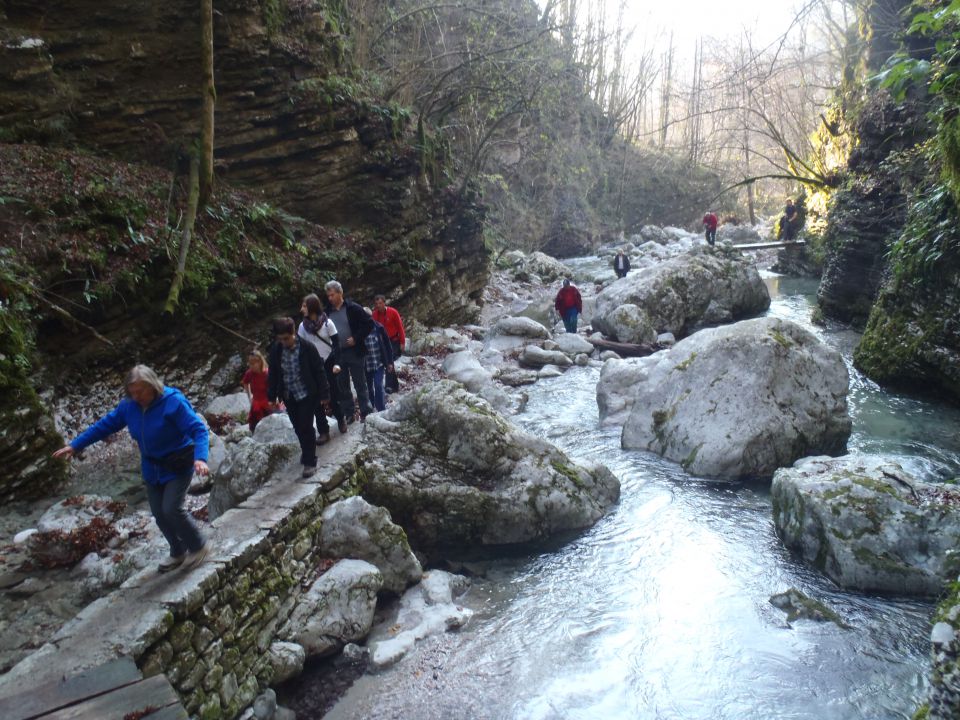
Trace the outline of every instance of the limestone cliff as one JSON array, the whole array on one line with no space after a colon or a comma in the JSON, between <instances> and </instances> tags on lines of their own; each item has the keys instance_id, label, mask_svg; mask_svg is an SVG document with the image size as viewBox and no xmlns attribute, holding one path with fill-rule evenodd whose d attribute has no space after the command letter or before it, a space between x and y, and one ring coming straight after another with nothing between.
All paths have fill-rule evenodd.
<instances>
[{"instance_id":1,"label":"limestone cliff","mask_svg":"<svg viewBox=\"0 0 960 720\"><path fill-rule=\"evenodd\" d=\"M332 1L228 0L217 3L214 22L217 94L216 153L217 192L199 220L198 238L188 264L183 313L173 322L158 316L176 252L178 218L184 205L183 166L200 128L200 16L195 2L138 0L72 1L52 11L34 2L7 0L0 9L0 321L18 332L3 337L0 390L16 400L0 409L0 462L5 468L0 499L43 490L60 469L35 462L58 442L50 421L50 404L68 393L80 409L95 380L108 382L94 391L102 395L124 367L138 360L155 364L207 394L236 381L223 364L247 343L237 335L263 341L267 318L296 310L300 296L336 276L356 298L369 304L375 291L384 291L405 314L429 323L465 322L476 314L488 272L488 253L482 238L483 209L469 197L427 180L407 110L381 102L351 69L349 44L340 27L342 8ZM88 413L70 411L59 415L82 425Z\"/></svg>"}]
</instances>

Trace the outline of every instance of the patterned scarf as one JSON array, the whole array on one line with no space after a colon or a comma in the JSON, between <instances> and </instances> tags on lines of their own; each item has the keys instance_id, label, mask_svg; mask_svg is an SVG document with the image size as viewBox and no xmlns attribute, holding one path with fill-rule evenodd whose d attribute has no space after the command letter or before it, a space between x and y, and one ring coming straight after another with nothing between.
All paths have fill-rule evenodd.
<instances>
[{"instance_id":1,"label":"patterned scarf","mask_svg":"<svg viewBox=\"0 0 960 720\"><path fill-rule=\"evenodd\" d=\"M325 313L321 312L316 321L312 320L308 317L304 317L303 322L304 326L308 332L319 337L321 331L328 319Z\"/></svg>"}]
</instances>

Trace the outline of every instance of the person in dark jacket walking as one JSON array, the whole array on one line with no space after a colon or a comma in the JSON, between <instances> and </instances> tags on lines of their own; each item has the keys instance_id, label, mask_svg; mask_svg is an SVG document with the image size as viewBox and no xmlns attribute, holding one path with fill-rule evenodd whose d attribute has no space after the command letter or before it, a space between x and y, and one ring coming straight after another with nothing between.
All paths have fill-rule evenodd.
<instances>
[{"instance_id":1,"label":"person in dark jacket walking","mask_svg":"<svg viewBox=\"0 0 960 720\"><path fill-rule=\"evenodd\" d=\"M315 347L310 343L300 340L295 331L295 324L292 318L277 318L272 325L276 341L270 349L268 399L272 402L283 400L301 448L301 461L304 478L312 477L316 471L316 436L314 428L314 417L318 404L322 403L325 411L329 410L329 390L323 363Z\"/></svg>"},{"instance_id":2,"label":"person in dark jacket walking","mask_svg":"<svg viewBox=\"0 0 960 720\"><path fill-rule=\"evenodd\" d=\"M384 327L390 342L392 353L392 358L394 362L400 359L406 342L405 330L401 315L395 308L388 306L384 295L378 293L374 300L373 319ZM399 392L399 379L394 369L388 369L385 375L385 393Z\"/></svg>"},{"instance_id":3,"label":"person in dark jacket walking","mask_svg":"<svg viewBox=\"0 0 960 720\"><path fill-rule=\"evenodd\" d=\"M321 302L317 294L309 294L302 300L301 313L304 318L298 329L297 334L300 339L310 343L316 348L323 362L328 385L331 389L336 387L337 377L341 371L339 363L339 340L336 328L323 311ZM316 409L317 444L322 445L330 441L330 429L326 414L326 408L321 402ZM330 406L337 421L340 432L345 433L347 428L336 392L330 392Z\"/></svg>"},{"instance_id":4,"label":"person in dark jacket walking","mask_svg":"<svg viewBox=\"0 0 960 720\"><path fill-rule=\"evenodd\" d=\"M367 336L366 343L366 353L364 358L365 370L369 394L376 412L385 410L385 373L393 370L393 356L390 341L385 328L375 320L374 331Z\"/></svg>"},{"instance_id":5,"label":"person in dark jacket walking","mask_svg":"<svg viewBox=\"0 0 960 720\"><path fill-rule=\"evenodd\" d=\"M621 279L625 277L629 272L631 268L629 258L623 250L619 250L613 261L613 267L618 278Z\"/></svg>"},{"instance_id":6,"label":"person in dark jacket walking","mask_svg":"<svg viewBox=\"0 0 960 720\"><path fill-rule=\"evenodd\" d=\"M788 198L781 221L781 227L783 239L787 242L791 242L795 241L798 230L799 221L798 210L792 198Z\"/></svg>"},{"instance_id":7,"label":"person in dark jacket walking","mask_svg":"<svg viewBox=\"0 0 960 720\"><path fill-rule=\"evenodd\" d=\"M208 545L184 508L185 497L194 473L206 476L209 472L207 464L209 440L207 427L180 391L164 386L153 370L143 365L137 365L129 372L125 384L127 396L110 412L68 444L53 454L55 458L70 459L88 447L125 428L137 443L141 454L141 472L145 482L149 504L156 523L170 546L170 555L159 564L159 572L163 573L181 566L187 568L199 565L208 554Z\"/></svg>"},{"instance_id":8,"label":"person in dark jacket walking","mask_svg":"<svg viewBox=\"0 0 960 720\"><path fill-rule=\"evenodd\" d=\"M569 279L564 279L563 286L555 298L555 308L562 319L567 333L577 333L578 314L582 313L582 298L578 289L573 285Z\"/></svg>"},{"instance_id":9,"label":"person in dark jacket walking","mask_svg":"<svg viewBox=\"0 0 960 720\"><path fill-rule=\"evenodd\" d=\"M327 315L336 327L340 344L340 365L343 371L339 374L340 396L341 408L348 424L353 422L355 417L355 405L350 386L352 380L362 419L373 411L368 392L364 362L365 342L369 334L374 331L374 322L361 305L345 298L341 284L336 281L329 281L325 286L328 302L325 309Z\"/></svg>"}]
</instances>

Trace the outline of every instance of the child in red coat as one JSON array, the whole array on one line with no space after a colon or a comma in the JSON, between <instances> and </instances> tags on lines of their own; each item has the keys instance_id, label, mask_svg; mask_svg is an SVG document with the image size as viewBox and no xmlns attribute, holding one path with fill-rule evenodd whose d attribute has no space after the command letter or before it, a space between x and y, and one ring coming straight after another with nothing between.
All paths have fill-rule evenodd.
<instances>
[{"instance_id":1,"label":"child in red coat","mask_svg":"<svg viewBox=\"0 0 960 720\"><path fill-rule=\"evenodd\" d=\"M266 360L260 351L256 349L250 352L248 359L248 368L242 379L242 385L250 400L250 410L248 422L252 433L259 421L274 411L275 407L269 401L267 396L268 380L268 372Z\"/></svg>"}]
</instances>

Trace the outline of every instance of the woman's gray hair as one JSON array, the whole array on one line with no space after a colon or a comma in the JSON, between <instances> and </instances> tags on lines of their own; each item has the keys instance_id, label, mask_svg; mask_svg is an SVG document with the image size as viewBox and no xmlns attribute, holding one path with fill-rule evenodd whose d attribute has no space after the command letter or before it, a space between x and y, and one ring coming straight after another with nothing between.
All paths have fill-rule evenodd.
<instances>
[{"instance_id":1,"label":"woman's gray hair","mask_svg":"<svg viewBox=\"0 0 960 720\"><path fill-rule=\"evenodd\" d=\"M141 364L135 366L128 372L124 387L128 389L131 384L138 382L143 382L154 390L158 397L163 394L164 386L162 382L154 371L150 367Z\"/></svg>"},{"instance_id":2,"label":"woman's gray hair","mask_svg":"<svg viewBox=\"0 0 960 720\"><path fill-rule=\"evenodd\" d=\"M339 294L343 294L343 289L342 284L335 280L331 280L325 284L325 291L333 290Z\"/></svg>"}]
</instances>

